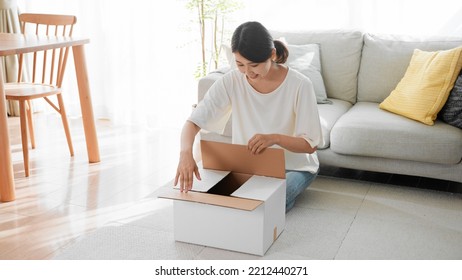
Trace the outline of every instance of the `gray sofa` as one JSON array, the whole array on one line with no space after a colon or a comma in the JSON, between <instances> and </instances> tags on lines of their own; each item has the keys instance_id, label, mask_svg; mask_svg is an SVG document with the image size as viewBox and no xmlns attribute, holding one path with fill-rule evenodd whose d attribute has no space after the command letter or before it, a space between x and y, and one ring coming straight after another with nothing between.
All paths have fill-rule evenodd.
<instances>
[{"instance_id":1,"label":"gray sofa","mask_svg":"<svg viewBox=\"0 0 462 280\"><path fill-rule=\"evenodd\" d=\"M314 31L286 32L272 31L274 38L285 38L286 42L294 45L319 44L322 76L330 104L318 104L323 132L324 142L318 148L318 155L321 165L332 166L371 171L419 176L462 182L462 130L438 120L431 126L379 109L379 103L383 101L397 85L405 73L414 49L419 49L429 51L449 49L462 45L462 38L415 38L394 35L370 34L352 30L318 30ZM211 73L198 81L198 102L202 99L209 87L231 67L226 67ZM201 138L215 141L230 142L232 124L230 119L223 132L217 133L202 131Z\"/></svg>"}]
</instances>

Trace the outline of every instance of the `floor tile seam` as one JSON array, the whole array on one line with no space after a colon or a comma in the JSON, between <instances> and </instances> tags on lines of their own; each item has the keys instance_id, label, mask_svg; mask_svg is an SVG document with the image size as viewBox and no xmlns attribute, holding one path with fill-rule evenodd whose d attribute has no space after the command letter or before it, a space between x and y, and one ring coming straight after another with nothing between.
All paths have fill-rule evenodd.
<instances>
[{"instance_id":1,"label":"floor tile seam","mask_svg":"<svg viewBox=\"0 0 462 280\"><path fill-rule=\"evenodd\" d=\"M413 215L413 213L409 213L402 211L398 209L393 209L399 213L403 213L409 216L413 216L414 217L411 221L410 217L408 222L405 218L398 218L401 217L395 218L390 218L392 217L387 218L386 216L379 216L363 214L358 213L358 215L356 215L356 218L372 218L372 217L377 220L380 220L384 222L394 223L398 222L404 224L422 225L426 225L428 226L434 224L434 221L438 219L438 217L430 216L424 215L426 214L418 215Z\"/></svg>"},{"instance_id":2,"label":"floor tile seam","mask_svg":"<svg viewBox=\"0 0 462 280\"><path fill-rule=\"evenodd\" d=\"M435 224L433 219L429 220L423 220L419 222L415 222L414 220L410 221L401 220L397 219L385 219L381 217L375 216L360 216L358 217L357 217L356 221L365 220L370 220L379 221L382 223L397 225L416 227L419 227L429 229L443 229L443 230L452 232L460 234L462 237L462 230L455 228L448 227L444 225Z\"/></svg>"},{"instance_id":3,"label":"floor tile seam","mask_svg":"<svg viewBox=\"0 0 462 280\"><path fill-rule=\"evenodd\" d=\"M379 217L359 217L359 219L355 219L355 223L359 223L360 221L363 223L367 223L367 220L371 220L377 222L384 222L384 227L387 224L391 224L390 228L405 226L411 227L419 232L426 233L431 229L440 230L433 225L426 223L427 224L421 223L416 223L403 221L391 220L386 220ZM459 230L444 227L444 234L446 235L459 234L462 238L462 232ZM338 254L343 245L344 241L347 237L346 235L336 255L335 259L337 259ZM383 233L379 233L381 238L385 238L385 234L384 236ZM355 225L353 222L348 231L349 234L351 228ZM440 240L437 242L445 242L445 240ZM409 236L409 238L413 238L413 236ZM425 239L428 240L428 238Z\"/></svg>"},{"instance_id":4,"label":"floor tile seam","mask_svg":"<svg viewBox=\"0 0 462 280\"><path fill-rule=\"evenodd\" d=\"M369 193L372 187L373 183L370 183L369 181L369 186L361 201L361 202L356 211L354 216L349 225L347 231L343 237L338 247L333 259L337 259L337 257L346 239L349 234L352 227L363 205L365 200Z\"/></svg>"},{"instance_id":5,"label":"floor tile seam","mask_svg":"<svg viewBox=\"0 0 462 280\"><path fill-rule=\"evenodd\" d=\"M351 183L355 183L368 186L368 191L372 184L381 184L395 186L394 184L385 183L379 182L374 182L366 180L356 179L355 178L339 177L327 175L317 175L319 176L323 176L324 178L336 180L341 181L346 181Z\"/></svg>"},{"instance_id":6,"label":"floor tile seam","mask_svg":"<svg viewBox=\"0 0 462 280\"><path fill-rule=\"evenodd\" d=\"M335 260L335 258L334 257L330 258L315 258L304 255L293 253L285 253L292 256L299 257L300 259L307 260ZM266 255L257 260L276 260L278 259L267 258Z\"/></svg>"},{"instance_id":7,"label":"floor tile seam","mask_svg":"<svg viewBox=\"0 0 462 280\"><path fill-rule=\"evenodd\" d=\"M449 202L454 203L458 203L457 199L458 199L459 194L449 193L442 191L430 189L422 189L414 187L404 186L391 185L391 187L405 190L410 191L419 191L424 192L427 194L446 196L442 198L439 196L435 198L431 198L431 200L437 199L439 204L443 198L446 199L446 204L448 199L455 200ZM369 201L376 203L384 204L383 201L396 201L400 206L407 205L422 206L430 208L433 205L428 204L428 200L426 196L425 203L418 203L415 201L406 201L403 197L399 197L399 200L392 197L386 197L381 193L378 194L370 194L370 198ZM371 191L373 187L374 188L387 187L389 184L375 183L371 183ZM448 211L456 213L461 213L456 209L448 208L449 206L445 205L448 207L443 209L444 211ZM428 210L433 213L434 211ZM462 193L460 196L462 199ZM389 204L388 207L392 207Z\"/></svg>"},{"instance_id":8,"label":"floor tile seam","mask_svg":"<svg viewBox=\"0 0 462 280\"><path fill-rule=\"evenodd\" d=\"M315 235L321 234L324 235L328 235L332 234L333 235L338 234L339 238L338 239L336 235L335 237L338 241L342 236L342 234L339 234L338 233L338 231L334 230L324 230L314 229L312 233L304 233L299 231L287 229L286 229L280 234L284 234L284 233L295 236L299 238L312 238L314 234Z\"/></svg>"},{"instance_id":9,"label":"floor tile seam","mask_svg":"<svg viewBox=\"0 0 462 280\"><path fill-rule=\"evenodd\" d=\"M339 232L337 227L330 229L323 227L325 228L319 229L318 228L310 229L317 233L324 234L329 233L336 234ZM282 233L286 232L289 234L295 234L300 237L312 237L312 234L306 234L306 233L295 230L288 229L285 227ZM342 238L342 234L346 235L348 232L354 219L353 215L348 214L348 219L352 219L352 220L348 226L347 232L340 234L338 239ZM313 210L328 212L342 214L345 214L339 211L333 211L322 209L315 209ZM307 209L301 207L295 206L293 210L297 207L298 208ZM339 246L341 245L345 237L344 238L340 240L342 241Z\"/></svg>"},{"instance_id":10,"label":"floor tile seam","mask_svg":"<svg viewBox=\"0 0 462 280\"><path fill-rule=\"evenodd\" d=\"M214 247L210 247L199 245L196 246L201 246L201 248L199 252L193 257L193 260L204 260L199 258L199 257L204 250L206 250L206 248L212 248Z\"/></svg>"},{"instance_id":11,"label":"floor tile seam","mask_svg":"<svg viewBox=\"0 0 462 280\"><path fill-rule=\"evenodd\" d=\"M323 212L328 213L337 214L341 214L347 216L351 216L356 217L357 212L357 208L356 210L351 209L351 211L346 211L343 209L335 209L317 208L312 207L306 206L308 207L302 206L296 206L298 205L294 206L294 210L296 208L307 210L311 210ZM359 209L359 206L358 207ZM352 214L353 213L355 214Z\"/></svg>"},{"instance_id":12,"label":"floor tile seam","mask_svg":"<svg viewBox=\"0 0 462 280\"><path fill-rule=\"evenodd\" d=\"M361 181L362 184L367 185L367 191L362 195L362 199L360 194L353 194L352 196L361 198L361 202L360 202L358 207L354 211L355 214L354 217L357 215L372 187L375 184L372 182ZM295 207L303 209L308 209L312 210L325 211L340 213L345 213L345 209L334 209L318 208L307 206L302 206L295 204L294 209ZM350 212L353 212L354 207L350 209L347 210L353 210ZM358 181L356 180L351 180L354 181ZM325 177L328 178L330 177Z\"/></svg>"},{"instance_id":13,"label":"floor tile seam","mask_svg":"<svg viewBox=\"0 0 462 280\"><path fill-rule=\"evenodd\" d=\"M422 189L414 187L406 186L399 186L391 184L386 184L379 182L370 182L369 188L367 192L362 199L361 204L358 208L355 215L355 221L359 218L371 218L371 216L365 216L360 213L363 208L364 210L365 200L372 195L372 191L374 187L376 188L382 186L390 186L398 188L413 189L420 190ZM402 220L396 219L387 219L379 216L375 216L375 218L389 223L397 223L421 226L430 227L435 227L434 221L435 220L425 216L420 216L421 221L420 219L417 223L415 220L409 221ZM441 191L436 190L421 190L426 191L434 193L446 193ZM448 230L453 230L457 231L457 229L452 228L448 227L444 227L444 225L441 225Z\"/></svg>"}]
</instances>

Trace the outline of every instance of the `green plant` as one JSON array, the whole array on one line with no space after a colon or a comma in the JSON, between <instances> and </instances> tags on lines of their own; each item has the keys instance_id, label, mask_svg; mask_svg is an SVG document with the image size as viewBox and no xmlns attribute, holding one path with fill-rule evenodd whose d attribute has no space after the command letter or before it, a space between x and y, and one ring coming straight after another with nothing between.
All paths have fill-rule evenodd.
<instances>
[{"instance_id":1,"label":"green plant","mask_svg":"<svg viewBox=\"0 0 462 280\"><path fill-rule=\"evenodd\" d=\"M218 68L221 50L221 46L226 36L225 21L229 19L226 17L244 6L239 0L189 0L186 6L188 9L197 13L197 18L200 32L201 52L201 62L196 72L196 79L206 75L210 69L208 63L209 57L214 70ZM211 44L211 48L207 48L207 44ZM211 34L208 37L207 34Z\"/></svg>"}]
</instances>

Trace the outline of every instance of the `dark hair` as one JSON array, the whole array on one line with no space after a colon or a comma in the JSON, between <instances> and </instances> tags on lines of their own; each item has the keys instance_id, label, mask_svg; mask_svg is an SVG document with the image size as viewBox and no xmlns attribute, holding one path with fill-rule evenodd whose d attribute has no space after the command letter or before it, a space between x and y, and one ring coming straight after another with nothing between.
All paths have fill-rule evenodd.
<instances>
[{"instance_id":1,"label":"dark hair","mask_svg":"<svg viewBox=\"0 0 462 280\"><path fill-rule=\"evenodd\" d=\"M245 58L253 62L259 63L267 60L270 56L274 47L276 50L276 58L275 62L280 63L285 63L289 54L287 47L280 41L274 40L267 29L259 22L245 22L236 28L233 34L231 42L231 49L233 53L237 52Z\"/></svg>"}]
</instances>

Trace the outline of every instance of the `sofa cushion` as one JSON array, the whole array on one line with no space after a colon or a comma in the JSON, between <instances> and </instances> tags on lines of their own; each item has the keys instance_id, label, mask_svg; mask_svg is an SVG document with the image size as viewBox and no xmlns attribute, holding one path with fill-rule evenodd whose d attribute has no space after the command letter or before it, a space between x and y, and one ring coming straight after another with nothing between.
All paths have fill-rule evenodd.
<instances>
[{"instance_id":1,"label":"sofa cushion","mask_svg":"<svg viewBox=\"0 0 462 280\"><path fill-rule=\"evenodd\" d=\"M318 146L318 149L325 149L329 147L330 143L330 136L332 128L339 118L346 112L351 108L352 104L346 101L341 100L337 99L329 99L333 104L318 104L318 108L320 119L323 138L323 142Z\"/></svg>"},{"instance_id":2,"label":"sofa cushion","mask_svg":"<svg viewBox=\"0 0 462 280\"><path fill-rule=\"evenodd\" d=\"M445 122L458 128L462 129L462 71L461 71L452 90L451 91L447 101L444 106L440 112L438 116Z\"/></svg>"},{"instance_id":3,"label":"sofa cushion","mask_svg":"<svg viewBox=\"0 0 462 280\"><path fill-rule=\"evenodd\" d=\"M376 157L407 160L432 163L449 164L455 164L460 162L462 157L462 130L437 120L434 126L429 126L389 112L379 109L377 103L365 102L358 102L336 122L331 133L331 149L335 152L341 154Z\"/></svg>"},{"instance_id":4,"label":"sofa cushion","mask_svg":"<svg viewBox=\"0 0 462 280\"><path fill-rule=\"evenodd\" d=\"M428 125L433 125L438 113L444 105L462 67L462 47L449 50L430 52L423 51L416 49L412 57L408 68L403 78L387 98L380 104L380 108L419 121Z\"/></svg>"},{"instance_id":5,"label":"sofa cushion","mask_svg":"<svg viewBox=\"0 0 462 280\"><path fill-rule=\"evenodd\" d=\"M314 30L312 31L292 31L288 32L282 31L271 31L273 38L284 38L289 43L295 45L302 45L315 43L320 45L320 50L322 74L328 97L347 101L353 104L356 102L357 88L357 75L359 67L363 42L363 33L359 31L339 30Z\"/></svg>"},{"instance_id":6,"label":"sofa cushion","mask_svg":"<svg viewBox=\"0 0 462 280\"><path fill-rule=\"evenodd\" d=\"M376 102L380 103L390 94L404 76L412 56L414 49L418 49L426 51L448 50L462 45L462 39L458 38L446 38L440 37L422 38L418 38L399 35L380 35L364 34L364 44L358 78L358 101Z\"/></svg>"}]
</instances>

